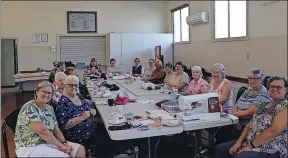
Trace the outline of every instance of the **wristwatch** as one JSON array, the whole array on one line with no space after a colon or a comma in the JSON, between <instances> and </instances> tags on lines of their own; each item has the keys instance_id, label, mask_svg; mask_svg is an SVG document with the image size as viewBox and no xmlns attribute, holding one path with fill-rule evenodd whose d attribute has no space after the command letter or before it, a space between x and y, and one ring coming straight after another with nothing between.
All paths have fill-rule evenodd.
<instances>
[{"instance_id":1,"label":"wristwatch","mask_svg":"<svg viewBox=\"0 0 288 158\"><path fill-rule=\"evenodd\" d=\"M253 141L250 141L249 144L252 148L256 148L255 147L253 143Z\"/></svg>"}]
</instances>

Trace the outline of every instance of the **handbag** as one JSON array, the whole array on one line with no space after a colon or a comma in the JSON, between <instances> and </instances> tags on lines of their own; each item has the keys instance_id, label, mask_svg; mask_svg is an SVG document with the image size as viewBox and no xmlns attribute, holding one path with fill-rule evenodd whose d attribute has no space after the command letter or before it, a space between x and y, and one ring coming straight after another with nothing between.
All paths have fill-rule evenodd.
<instances>
[{"instance_id":1,"label":"handbag","mask_svg":"<svg viewBox=\"0 0 288 158\"><path fill-rule=\"evenodd\" d=\"M128 101L128 98L125 96L117 96L115 99L114 103L117 105L126 105Z\"/></svg>"}]
</instances>

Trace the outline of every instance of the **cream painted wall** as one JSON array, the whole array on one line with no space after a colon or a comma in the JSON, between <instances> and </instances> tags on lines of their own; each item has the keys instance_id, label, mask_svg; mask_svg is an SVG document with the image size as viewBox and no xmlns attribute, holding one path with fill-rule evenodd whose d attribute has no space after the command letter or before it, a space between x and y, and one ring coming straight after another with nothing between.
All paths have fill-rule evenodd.
<instances>
[{"instance_id":1,"label":"cream painted wall","mask_svg":"<svg viewBox=\"0 0 288 158\"><path fill-rule=\"evenodd\" d=\"M266 75L287 75L287 1L279 1L279 3L263 6L266 1L249 1L249 34L250 40L244 41L218 42L211 42L212 34L212 28L211 24L212 12L212 1L190 1L190 14L202 11L208 11L210 15L208 24L202 24L198 26L190 27L191 44L180 44L174 46L174 62L181 61L188 65L199 65L209 70L212 65L217 62L223 63L227 70L227 75L241 77L246 77L246 73L249 68L256 67L262 69ZM170 1L168 5L169 10L187 2L188 1ZM171 25L171 14L169 11L170 18L167 18L170 31L172 32Z\"/></svg>"},{"instance_id":2,"label":"cream painted wall","mask_svg":"<svg viewBox=\"0 0 288 158\"><path fill-rule=\"evenodd\" d=\"M98 34L106 34L110 32L168 32L169 28L167 25L167 2L155 1L151 1L147 2L143 1L59 1L5 1L3 4L3 12L2 16L3 20L3 36L11 38L11 37L19 39L19 70L34 70L38 67L48 69L52 67L52 62L57 59L57 53L50 53L50 45L57 45L56 38L57 34L67 34L66 15L66 11L97 11L98 25ZM32 33L49 33L49 42L46 44L33 44Z\"/></svg>"}]
</instances>

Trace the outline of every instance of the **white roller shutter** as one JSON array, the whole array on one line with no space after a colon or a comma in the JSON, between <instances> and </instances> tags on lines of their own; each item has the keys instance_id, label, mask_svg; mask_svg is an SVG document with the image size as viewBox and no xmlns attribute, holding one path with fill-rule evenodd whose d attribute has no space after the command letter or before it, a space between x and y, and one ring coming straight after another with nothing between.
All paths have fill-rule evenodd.
<instances>
[{"instance_id":1,"label":"white roller shutter","mask_svg":"<svg viewBox=\"0 0 288 158\"><path fill-rule=\"evenodd\" d=\"M105 50L105 37L103 36L64 36L60 37L60 60L63 61L73 61L71 62L75 64L78 63L89 63L91 59L91 58L95 58L98 64L102 64L106 65Z\"/></svg>"}]
</instances>

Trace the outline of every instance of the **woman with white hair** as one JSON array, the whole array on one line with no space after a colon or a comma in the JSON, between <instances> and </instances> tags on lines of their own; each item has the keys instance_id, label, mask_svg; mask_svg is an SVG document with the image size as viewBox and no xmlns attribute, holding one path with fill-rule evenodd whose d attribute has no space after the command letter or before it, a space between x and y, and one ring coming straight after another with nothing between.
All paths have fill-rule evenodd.
<instances>
[{"instance_id":1,"label":"woman with white hair","mask_svg":"<svg viewBox=\"0 0 288 158\"><path fill-rule=\"evenodd\" d=\"M70 142L67 142L60 129L57 122L53 108L46 103L51 100L53 92L53 86L50 82L44 81L39 83L36 90L35 89L34 99L30 101L23 105L19 113L16 126L15 134L15 138L16 151L17 157L85 157L85 149L82 145Z\"/></svg>"},{"instance_id":2,"label":"woman with white hair","mask_svg":"<svg viewBox=\"0 0 288 158\"><path fill-rule=\"evenodd\" d=\"M69 75L66 79L63 94L60 99L56 108L56 115L60 128L64 135L67 140L87 145L96 145L98 152L107 151L108 146L105 146L106 143L110 145L109 141L113 141L109 137L108 133L106 131L105 127L101 128L98 125L96 129L96 123L94 118L96 114L96 110L92 108L88 102L78 93L79 81L78 77L74 75ZM105 154L110 154L113 152L106 152ZM113 144L117 144L114 141Z\"/></svg>"},{"instance_id":3,"label":"woman with white hair","mask_svg":"<svg viewBox=\"0 0 288 158\"><path fill-rule=\"evenodd\" d=\"M96 116L96 110L92 108L86 100L78 93L79 81L78 77L74 75L70 75L66 77L64 89L63 94L58 102L56 109L56 116L59 123L60 128L67 139L67 140L77 142L82 144L86 140L91 137L91 136L95 130L95 123L91 116Z\"/></svg>"},{"instance_id":4,"label":"woman with white hair","mask_svg":"<svg viewBox=\"0 0 288 158\"><path fill-rule=\"evenodd\" d=\"M225 78L225 75L226 73L224 65L219 63L215 63L211 69L212 79L210 82L209 89L208 93L209 92L213 93L214 92L218 94L219 96L219 101L222 107L222 112L224 112L230 114L232 113L233 99L233 94L231 82Z\"/></svg>"},{"instance_id":5,"label":"woman with white hair","mask_svg":"<svg viewBox=\"0 0 288 158\"><path fill-rule=\"evenodd\" d=\"M52 99L57 102L58 102L61 97L63 94L63 90L65 85L64 82L66 80L67 76L64 72L57 72L55 75L55 80L53 84L54 84L55 88L54 93Z\"/></svg>"},{"instance_id":6,"label":"woman with white hair","mask_svg":"<svg viewBox=\"0 0 288 158\"><path fill-rule=\"evenodd\" d=\"M206 81L202 78L203 76L202 71L200 66L194 66L191 71L192 71L192 74L193 80L191 80L188 88L185 93L187 95L203 94L208 92L208 82Z\"/></svg>"}]
</instances>

